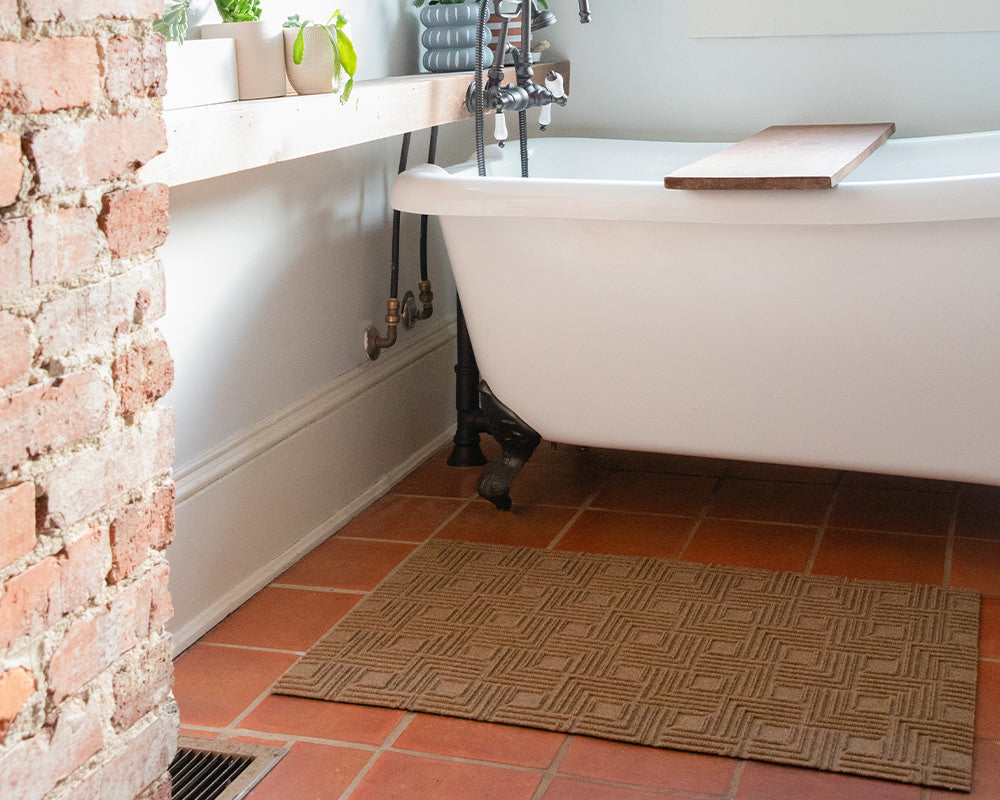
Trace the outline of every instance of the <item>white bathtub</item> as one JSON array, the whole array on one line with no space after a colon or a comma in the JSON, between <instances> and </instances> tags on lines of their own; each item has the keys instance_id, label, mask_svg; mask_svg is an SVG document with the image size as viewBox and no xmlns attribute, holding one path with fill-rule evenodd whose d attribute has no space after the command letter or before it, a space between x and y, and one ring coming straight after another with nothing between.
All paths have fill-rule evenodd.
<instances>
[{"instance_id":1,"label":"white bathtub","mask_svg":"<svg viewBox=\"0 0 1000 800\"><path fill-rule=\"evenodd\" d=\"M517 144L489 151L489 178L477 177L475 161L452 168L422 165L399 176L392 191L392 204L403 212L438 214L481 373L497 397L546 439L566 443L872 471L1000 484L1000 134L996 132L889 141L833 190L820 191L683 191L663 189L663 175L726 145L569 139L533 139L530 180L521 179Z\"/></svg>"}]
</instances>

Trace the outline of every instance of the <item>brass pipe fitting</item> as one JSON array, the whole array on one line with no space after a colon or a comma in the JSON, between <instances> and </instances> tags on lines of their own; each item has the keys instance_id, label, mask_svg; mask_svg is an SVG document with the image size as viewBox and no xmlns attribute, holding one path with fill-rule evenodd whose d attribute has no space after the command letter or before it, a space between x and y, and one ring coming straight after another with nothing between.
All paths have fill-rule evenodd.
<instances>
[{"instance_id":1,"label":"brass pipe fitting","mask_svg":"<svg viewBox=\"0 0 1000 800\"><path fill-rule=\"evenodd\" d=\"M401 304L398 298L388 298L387 303L385 321L387 325L386 337L382 337L374 326L369 327L365 332L364 341L364 347L366 354L371 361L377 359L383 349L388 349L396 343L397 337L397 327L401 320L400 311Z\"/></svg>"},{"instance_id":2,"label":"brass pipe fitting","mask_svg":"<svg viewBox=\"0 0 1000 800\"><path fill-rule=\"evenodd\" d=\"M420 281L418 285L419 293L419 299L423 306L419 319L427 319L433 314L433 294L430 280Z\"/></svg>"}]
</instances>

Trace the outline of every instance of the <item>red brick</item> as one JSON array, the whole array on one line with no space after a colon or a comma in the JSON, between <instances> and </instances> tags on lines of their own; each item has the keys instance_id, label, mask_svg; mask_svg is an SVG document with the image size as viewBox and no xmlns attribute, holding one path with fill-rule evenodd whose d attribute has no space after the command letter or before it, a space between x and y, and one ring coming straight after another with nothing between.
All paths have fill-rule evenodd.
<instances>
[{"instance_id":1,"label":"red brick","mask_svg":"<svg viewBox=\"0 0 1000 800\"><path fill-rule=\"evenodd\" d=\"M137 346L116 358L112 364L112 373L120 400L119 413L126 416L131 415L165 395L173 383L174 373L174 366L165 340L160 339L151 343Z\"/></svg>"},{"instance_id":2,"label":"red brick","mask_svg":"<svg viewBox=\"0 0 1000 800\"><path fill-rule=\"evenodd\" d=\"M6 567L14 561L30 552L36 544L35 515L35 498L34 485L28 481L5 489L0 489L0 570Z\"/></svg>"},{"instance_id":3,"label":"red brick","mask_svg":"<svg viewBox=\"0 0 1000 800\"><path fill-rule=\"evenodd\" d=\"M74 798L91 798L103 800L130 800L145 795L146 788L161 780L176 752L178 722L174 716L158 716L132 729L122 743L123 747L111 758L95 767L85 778L72 794Z\"/></svg>"},{"instance_id":4,"label":"red brick","mask_svg":"<svg viewBox=\"0 0 1000 800\"><path fill-rule=\"evenodd\" d=\"M99 235L94 212L87 208L65 208L52 213L37 216L31 220L32 255L31 262L32 284L37 285L58 282L93 268L99 252Z\"/></svg>"},{"instance_id":5,"label":"red brick","mask_svg":"<svg viewBox=\"0 0 1000 800\"><path fill-rule=\"evenodd\" d=\"M169 566L167 562L162 563L151 569L147 577L150 587L151 606L150 611L150 631L160 631L173 616L172 598L169 592Z\"/></svg>"},{"instance_id":6,"label":"red brick","mask_svg":"<svg viewBox=\"0 0 1000 800\"><path fill-rule=\"evenodd\" d=\"M31 137L31 154L34 160L40 190L45 193L68 189L87 187L122 176L139 167L166 149L165 125L159 115L142 116L124 115L56 125L36 132Z\"/></svg>"},{"instance_id":7,"label":"red brick","mask_svg":"<svg viewBox=\"0 0 1000 800\"><path fill-rule=\"evenodd\" d=\"M110 540L112 551L112 568L108 578L110 582L117 582L130 576L149 556L151 552L164 550L173 541L174 523L175 488L172 482L159 490L147 501L131 504L125 507L110 526Z\"/></svg>"},{"instance_id":8,"label":"red brick","mask_svg":"<svg viewBox=\"0 0 1000 800\"><path fill-rule=\"evenodd\" d=\"M103 614L85 616L73 623L54 652L47 668L48 690L54 703L60 703L98 675L107 667L111 660L106 649L106 643L102 637L104 630L108 627L104 621L107 615Z\"/></svg>"},{"instance_id":9,"label":"red brick","mask_svg":"<svg viewBox=\"0 0 1000 800\"><path fill-rule=\"evenodd\" d=\"M110 667L123 654L128 653L149 638L151 631L161 629L164 621L161 617L165 598L168 569L163 563L122 588L103 609L80 618L70 628L54 652L47 669L48 686L53 702L58 703L77 692L84 686Z\"/></svg>"},{"instance_id":10,"label":"red brick","mask_svg":"<svg viewBox=\"0 0 1000 800\"><path fill-rule=\"evenodd\" d=\"M104 437L98 445L81 449L55 465L41 480L43 493L46 498L47 524L63 528L113 502L130 489L169 471L173 458L173 419L169 408L161 407L144 416L141 421Z\"/></svg>"},{"instance_id":11,"label":"red brick","mask_svg":"<svg viewBox=\"0 0 1000 800\"><path fill-rule=\"evenodd\" d=\"M122 36L111 39L106 47L105 58L107 75L106 80L106 89L109 97L113 100L121 100L131 96L148 97L162 96L165 92L166 66L165 39L157 33L141 42L133 38Z\"/></svg>"},{"instance_id":12,"label":"red brick","mask_svg":"<svg viewBox=\"0 0 1000 800\"><path fill-rule=\"evenodd\" d=\"M55 623L61 617L62 612L57 560L53 557L49 557L5 581L4 592L0 597L0 650L4 650L23 637L36 635Z\"/></svg>"},{"instance_id":13,"label":"red brick","mask_svg":"<svg viewBox=\"0 0 1000 800\"><path fill-rule=\"evenodd\" d=\"M0 207L11 205L17 198L21 187L24 170L24 166L21 157L22 153L20 135L10 131L0 132Z\"/></svg>"},{"instance_id":14,"label":"red brick","mask_svg":"<svg viewBox=\"0 0 1000 800\"><path fill-rule=\"evenodd\" d=\"M153 20L162 16L164 9L164 0L27 0L25 4L30 17L34 21L56 21L63 18L68 22L101 18Z\"/></svg>"},{"instance_id":15,"label":"red brick","mask_svg":"<svg viewBox=\"0 0 1000 800\"><path fill-rule=\"evenodd\" d=\"M16 291L29 287L30 280L31 243L27 219L16 219L0 224L0 294Z\"/></svg>"},{"instance_id":16,"label":"red brick","mask_svg":"<svg viewBox=\"0 0 1000 800\"><path fill-rule=\"evenodd\" d=\"M104 746L100 699L94 694L85 705L70 703L58 710L58 717L53 727L45 727L34 737L19 742L0 755L0 797L24 800L49 796L52 788L83 764ZM87 797L81 794L70 796L82 798ZM100 795L90 795L96 799Z\"/></svg>"},{"instance_id":17,"label":"red brick","mask_svg":"<svg viewBox=\"0 0 1000 800\"><path fill-rule=\"evenodd\" d=\"M33 385L0 401L0 470L7 469L62 446L79 440L98 432L105 426L110 402L110 388L93 371L68 375L54 382Z\"/></svg>"},{"instance_id":18,"label":"red brick","mask_svg":"<svg viewBox=\"0 0 1000 800\"><path fill-rule=\"evenodd\" d=\"M168 210L168 188L162 184L150 184L112 192L104 196L102 210L99 220L101 230L105 233L113 256L118 257L131 256L162 245L169 231Z\"/></svg>"},{"instance_id":19,"label":"red brick","mask_svg":"<svg viewBox=\"0 0 1000 800\"><path fill-rule=\"evenodd\" d=\"M116 334L128 333L135 326L159 318L165 312L165 290L162 264L155 260L143 264L129 271L98 283L68 291L43 304L34 321L41 348L41 359L43 363L71 352L74 348L112 340Z\"/></svg>"},{"instance_id":20,"label":"red brick","mask_svg":"<svg viewBox=\"0 0 1000 800\"><path fill-rule=\"evenodd\" d=\"M64 611L70 612L74 609L82 607L88 602L96 597L105 583L105 578L109 570L110 554L109 538L105 529L93 528L64 549L65 557L59 559L61 593Z\"/></svg>"},{"instance_id":21,"label":"red brick","mask_svg":"<svg viewBox=\"0 0 1000 800\"><path fill-rule=\"evenodd\" d=\"M136 647L116 662L112 677L112 687L116 710L112 716L112 724L119 731L129 728L166 698L172 684L173 670L172 660L173 652L173 640L167 635L148 645Z\"/></svg>"},{"instance_id":22,"label":"red brick","mask_svg":"<svg viewBox=\"0 0 1000 800\"><path fill-rule=\"evenodd\" d=\"M0 745L4 742L8 730L15 717L34 693L36 686L36 682L33 673L22 665L0 673Z\"/></svg>"},{"instance_id":23,"label":"red brick","mask_svg":"<svg viewBox=\"0 0 1000 800\"><path fill-rule=\"evenodd\" d=\"M33 353L29 330L26 321L9 313L0 311L0 388L24 376L29 370Z\"/></svg>"},{"instance_id":24,"label":"red brick","mask_svg":"<svg viewBox=\"0 0 1000 800\"><path fill-rule=\"evenodd\" d=\"M88 37L65 37L33 40L0 41L0 72L5 79L0 85L0 109L6 109L16 114L38 113L86 106L99 100L101 88L99 59L96 40Z\"/></svg>"}]
</instances>

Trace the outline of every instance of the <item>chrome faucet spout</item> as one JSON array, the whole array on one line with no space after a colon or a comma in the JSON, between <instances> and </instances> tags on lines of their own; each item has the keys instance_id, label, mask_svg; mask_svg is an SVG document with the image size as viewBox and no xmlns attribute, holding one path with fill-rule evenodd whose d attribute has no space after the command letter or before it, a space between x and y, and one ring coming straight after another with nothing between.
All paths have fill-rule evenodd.
<instances>
[{"instance_id":1,"label":"chrome faucet spout","mask_svg":"<svg viewBox=\"0 0 1000 800\"><path fill-rule=\"evenodd\" d=\"M589 23L591 20L591 14L589 0L579 0L579 14L581 23Z\"/></svg>"}]
</instances>

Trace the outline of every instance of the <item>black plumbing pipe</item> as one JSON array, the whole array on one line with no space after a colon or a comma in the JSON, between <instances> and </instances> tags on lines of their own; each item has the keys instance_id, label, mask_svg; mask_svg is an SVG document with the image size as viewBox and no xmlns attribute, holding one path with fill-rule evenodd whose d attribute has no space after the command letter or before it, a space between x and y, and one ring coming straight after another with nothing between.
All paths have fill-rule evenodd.
<instances>
[{"instance_id":1,"label":"black plumbing pipe","mask_svg":"<svg viewBox=\"0 0 1000 800\"><path fill-rule=\"evenodd\" d=\"M398 287L400 252L400 238L401 214L400 210L394 210L393 216L391 268L390 290L389 294L390 298L398 298ZM403 135L399 164L398 174L406 170L411 133L406 131Z\"/></svg>"},{"instance_id":2,"label":"black plumbing pipe","mask_svg":"<svg viewBox=\"0 0 1000 800\"><path fill-rule=\"evenodd\" d=\"M428 281L428 258L427 254L428 232L428 222L429 216L425 214L421 215L420 236L420 273L421 281ZM434 164L436 159L436 154L438 130L437 125L431 128L428 150L428 158L427 163Z\"/></svg>"}]
</instances>

